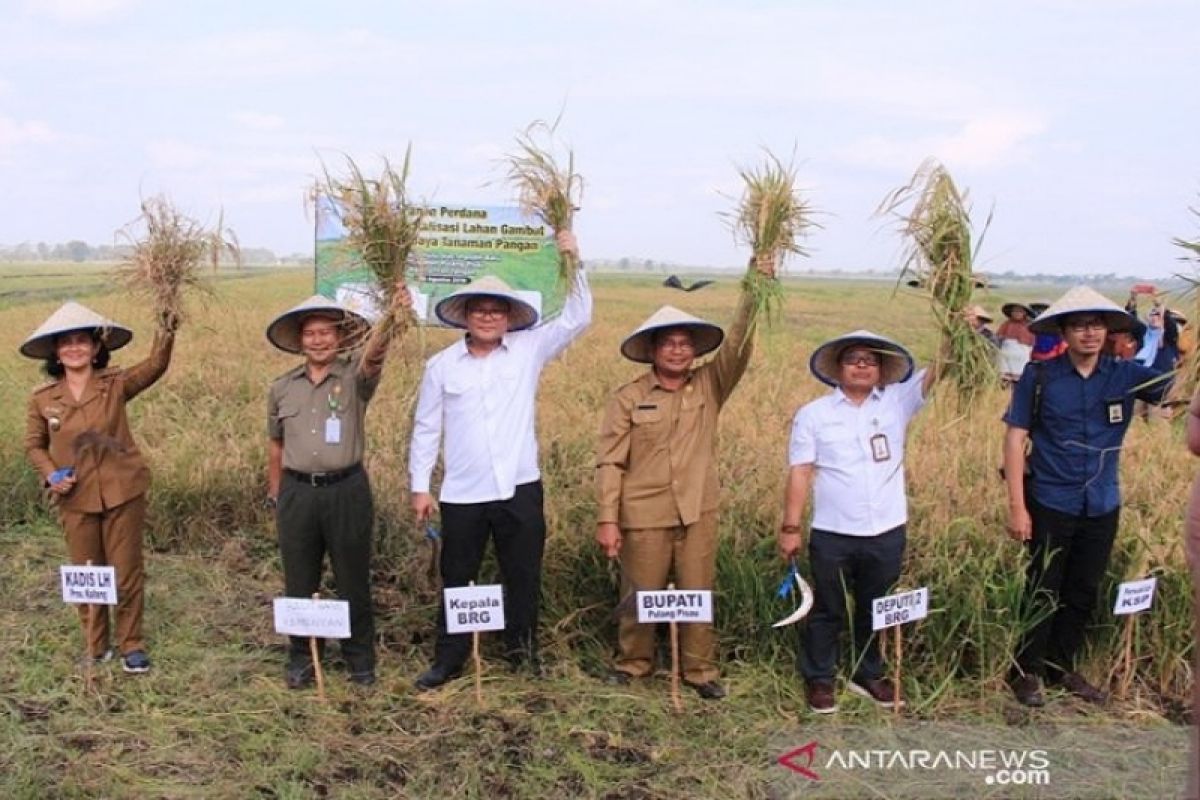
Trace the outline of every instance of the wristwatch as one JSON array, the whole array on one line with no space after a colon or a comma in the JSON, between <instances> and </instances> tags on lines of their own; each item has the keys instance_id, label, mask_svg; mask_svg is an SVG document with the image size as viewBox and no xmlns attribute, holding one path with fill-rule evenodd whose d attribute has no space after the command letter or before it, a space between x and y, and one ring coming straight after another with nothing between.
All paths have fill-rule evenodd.
<instances>
[{"instance_id":1,"label":"wristwatch","mask_svg":"<svg viewBox=\"0 0 1200 800\"><path fill-rule=\"evenodd\" d=\"M265 508L273 510L277 508L277 498L269 495L264 498L263 504Z\"/></svg>"}]
</instances>

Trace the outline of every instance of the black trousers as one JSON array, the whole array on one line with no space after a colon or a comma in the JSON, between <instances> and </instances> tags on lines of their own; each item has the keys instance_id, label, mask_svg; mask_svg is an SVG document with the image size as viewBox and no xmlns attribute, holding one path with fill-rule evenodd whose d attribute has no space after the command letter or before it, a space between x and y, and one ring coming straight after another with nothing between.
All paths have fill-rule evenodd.
<instances>
[{"instance_id":1,"label":"black trousers","mask_svg":"<svg viewBox=\"0 0 1200 800\"><path fill-rule=\"evenodd\" d=\"M873 630L872 601L887 594L899 578L906 541L906 527L902 525L875 536L849 536L813 529L809 541L809 555L814 591L814 606L802 630L799 668L806 681L833 681L837 673L840 634L846 626L848 595L853 601L853 653L856 660L852 678L863 681L881 678L885 672L878 639Z\"/></svg>"},{"instance_id":2,"label":"black trousers","mask_svg":"<svg viewBox=\"0 0 1200 800\"><path fill-rule=\"evenodd\" d=\"M507 500L469 504L440 503L443 542L440 567L444 587L450 588L466 586L477 578L489 537L493 540L504 587L506 629L504 633L507 656L515 662L535 659L537 655L537 627L540 599L540 578L546 531L543 510L543 488L540 480L517 486L513 497ZM443 602L435 651L435 662L455 670L462 666L470 652L471 634L448 634Z\"/></svg>"},{"instance_id":3,"label":"black trousers","mask_svg":"<svg viewBox=\"0 0 1200 800\"><path fill-rule=\"evenodd\" d=\"M350 672L372 671L375 665L374 627L370 579L374 514L372 495L367 475L364 471L329 486L313 487L286 474L282 477L277 509L277 529L284 570L286 596L309 597L320 588L324 557L328 554L339 598L349 601L351 638L341 642L341 652ZM308 638L291 636L290 660L293 665L311 661Z\"/></svg>"},{"instance_id":4,"label":"black trousers","mask_svg":"<svg viewBox=\"0 0 1200 800\"><path fill-rule=\"evenodd\" d=\"M1022 673L1053 678L1064 672L1072 671L1097 599L1099 587L1106 570L1119 523L1119 509L1099 517L1089 517L1066 514L1044 507L1031 498L1026 499L1032 522L1032 537L1027 546L1031 557L1027 570L1022 619L1041 619L1026 631L1018 648L1017 663Z\"/></svg>"}]
</instances>

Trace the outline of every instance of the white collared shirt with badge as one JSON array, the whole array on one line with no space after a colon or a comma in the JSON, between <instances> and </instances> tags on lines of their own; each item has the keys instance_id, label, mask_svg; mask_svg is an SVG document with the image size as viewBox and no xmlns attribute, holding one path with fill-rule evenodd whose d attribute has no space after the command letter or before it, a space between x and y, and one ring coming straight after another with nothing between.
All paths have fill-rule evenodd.
<instances>
[{"instance_id":1,"label":"white collared shirt with badge","mask_svg":"<svg viewBox=\"0 0 1200 800\"><path fill-rule=\"evenodd\" d=\"M905 435L908 423L925 403L922 387L924 370L920 370L904 382L873 390L861 405L856 406L838 389L801 407L794 417L789 449L789 464L793 466L814 464L812 528L845 535L876 536L907 522L907 508L904 472Z\"/></svg>"},{"instance_id":2,"label":"white collared shirt with badge","mask_svg":"<svg viewBox=\"0 0 1200 800\"><path fill-rule=\"evenodd\" d=\"M465 337L428 359L418 398L409 455L410 491L428 493L440 443L443 447L444 477L439 500L452 503L474 503L507 500L514 496L516 486L540 479L535 425L536 395L541 370L587 328L591 320L592 298L582 269L558 317L534 329L506 334L500 346L484 358L470 355Z\"/></svg>"}]
</instances>

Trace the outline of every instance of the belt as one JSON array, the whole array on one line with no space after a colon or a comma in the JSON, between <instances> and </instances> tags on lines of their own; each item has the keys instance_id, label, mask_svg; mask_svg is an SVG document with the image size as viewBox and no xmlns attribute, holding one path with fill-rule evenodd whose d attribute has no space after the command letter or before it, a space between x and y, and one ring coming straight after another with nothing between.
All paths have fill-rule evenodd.
<instances>
[{"instance_id":1,"label":"belt","mask_svg":"<svg viewBox=\"0 0 1200 800\"><path fill-rule=\"evenodd\" d=\"M364 470L360 462L338 471L315 473L306 473L286 468L283 470L286 475L304 484L314 487L324 487L332 485L358 474Z\"/></svg>"}]
</instances>

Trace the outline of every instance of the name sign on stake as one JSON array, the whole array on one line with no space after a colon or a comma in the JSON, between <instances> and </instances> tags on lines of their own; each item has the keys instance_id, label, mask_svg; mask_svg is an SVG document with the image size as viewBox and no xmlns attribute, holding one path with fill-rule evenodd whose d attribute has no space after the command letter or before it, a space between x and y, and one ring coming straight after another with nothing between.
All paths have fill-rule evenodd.
<instances>
[{"instance_id":1,"label":"name sign on stake","mask_svg":"<svg viewBox=\"0 0 1200 800\"><path fill-rule=\"evenodd\" d=\"M115 568L111 566L63 565L59 567L63 602L73 604L87 604L118 605L115 573Z\"/></svg>"},{"instance_id":2,"label":"name sign on stake","mask_svg":"<svg viewBox=\"0 0 1200 800\"><path fill-rule=\"evenodd\" d=\"M638 623L674 622L679 623L711 623L713 619L713 603L711 590L663 590L661 591L638 591L637 597Z\"/></svg>"},{"instance_id":3,"label":"name sign on stake","mask_svg":"<svg viewBox=\"0 0 1200 800\"><path fill-rule=\"evenodd\" d=\"M928 615L929 592L927 586L917 589L875 599L872 603L873 630L879 630L922 619Z\"/></svg>"},{"instance_id":4,"label":"name sign on stake","mask_svg":"<svg viewBox=\"0 0 1200 800\"><path fill-rule=\"evenodd\" d=\"M344 600L296 598L287 597L273 599L275 632L286 635L339 639L350 638L349 602Z\"/></svg>"},{"instance_id":5,"label":"name sign on stake","mask_svg":"<svg viewBox=\"0 0 1200 800\"><path fill-rule=\"evenodd\" d=\"M1113 611L1114 615L1129 615L1149 610L1153 602L1156 585L1156 577L1151 577L1143 580L1119 583L1116 600Z\"/></svg>"},{"instance_id":6,"label":"name sign on stake","mask_svg":"<svg viewBox=\"0 0 1200 800\"><path fill-rule=\"evenodd\" d=\"M481 585L444 589L444 598L448 633L452 634L501 630L505 629L505 623L502 585Z\"/></svg>"}]
</instances>

